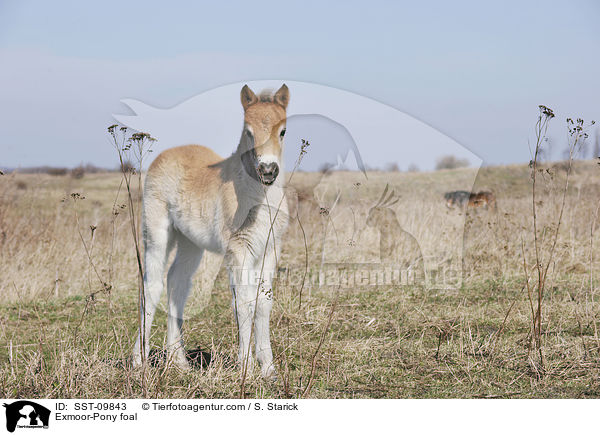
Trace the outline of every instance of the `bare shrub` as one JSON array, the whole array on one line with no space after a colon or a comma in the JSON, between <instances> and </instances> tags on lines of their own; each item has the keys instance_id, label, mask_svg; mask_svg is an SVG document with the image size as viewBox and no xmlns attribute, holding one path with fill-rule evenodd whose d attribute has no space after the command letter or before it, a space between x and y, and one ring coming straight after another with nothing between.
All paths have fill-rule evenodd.
<instances>
[{"instance_id":1,"label":"bare shrub","mask_svg":"<svg viewBox=\"0 0 600 435\"><path fill-rule=\"evenodd\" d=\"M90 163L88 163L84 165L80 165L84 170L86 174L93 174L97 173L106 172L108 171L108 169L102 168Z\"/></svg>"},{"instance_id":2,"label":"bare shrub","mask_svg":"<svg viewBox=\"0 0 600 435\"><path fill-rule=\"evenodd\" d=\"M565 161L561 161L557 162L552 165L552 169L556 171L557 172L561 172L567 173L573 169L572 166L572 162L571 162L567 160Z\"/></svg>"},{"instance_id":3,"label":"bare shrub","mask_svg":"<svg viewBox=\"0 0 600 435\"><path fill-rule=\"evenodd\" d=\"M386 171L389 172L400 172L401 170L397 162L391 162L386 165Z\"/></svg>"},{"instance_id":4,"label":"bare shrub","mask_svg":"<svg viewBox=\"0 0 600 435\"><path fill-rule=\"evenodd\" d=\"M46 173L53 176L65 176L69 172L67 168L61 167L50 167L46 169Z\"/></svg>"},{"instance_id":5,"label":"bare shrub","mask_svg":"<svg viewBox=\"0 0 600 435\"><path fill-rule=\"evenodd\" d=\"M133 174L136 172L136 168L134 164L130 161L128 160L126 160L122 162L121 161L120 168L117 170L125 174Z\"/></svg>"},{"instance_id":6,"label":"bare shrub","mask_svg":"<svg viewBox=\"0 0 600 435\"><path fill-rule=\"evenodd\" d=\"M324 163L319 167L318 171L322 174L325 174L330 173L334 166L332 163Z\"/></svg>"},{"instance_id":7,"label":"bare shrub","mask_svg":"<svg viewBox=\"0 0 600 435\"><path fill-rule=\"evenodd\" d=\"M407 172L411 172L412 173L416 172L420 172L420 170L418 166L416 164L412 163L408 166Z\"/></svg>"},{"instance_id":8,"label":"bare shrub","mask_svg":"<svg viewBox=\"0 0 600 435\"><path fill-rule=\"evenodd\" d=\"M71 172L71 177L75 179L80 179L84 177L85 173L85 168L81 165L77 167L72 169Z\"/></svg>"},{"instance_id":9,"label":"bare shrub","mask_svg":"<svg viewBox=\"0 0 600 435\"><path fill-rule=\"evenodd\" d=\"M441 157L437 159L436 164L436 170L450 169L454 169L468 167L469 163L467 159L460 159L453 155L447 155Z\"/></svg>"}]
</instances>

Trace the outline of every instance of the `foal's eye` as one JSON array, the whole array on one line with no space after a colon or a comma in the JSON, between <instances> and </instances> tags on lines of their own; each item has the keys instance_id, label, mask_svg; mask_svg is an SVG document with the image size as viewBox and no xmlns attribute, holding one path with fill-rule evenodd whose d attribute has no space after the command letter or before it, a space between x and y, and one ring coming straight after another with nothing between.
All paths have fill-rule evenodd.
<instances>
[{"instance_id":1,"label":"foal's eye","mask_svg":"<svg viewBox=\"0 0 600 435\"><path fill-rule=\"evenodd\" d=\"M286 129L283 129L280 133L280 138L283 138L286 132Z\"/></svg>"}]
</instances>

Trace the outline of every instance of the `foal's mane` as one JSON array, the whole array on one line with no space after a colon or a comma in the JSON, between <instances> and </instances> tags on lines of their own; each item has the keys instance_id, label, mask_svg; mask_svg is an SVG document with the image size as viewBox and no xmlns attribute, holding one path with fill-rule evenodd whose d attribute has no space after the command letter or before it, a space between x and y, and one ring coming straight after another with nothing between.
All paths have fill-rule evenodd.
<instances>
[{"instance_id":1,"label":"foal's mane","mask_svg":"<svg viewBox=\"0 0 600 435\"><path fill-rule=\"evenodd\" d=\"M265 103L271 103L275 102L274 97L274 90L270 88L267 88L262 90L258 96L259 101Z\"/></svg>"}]
</instances>

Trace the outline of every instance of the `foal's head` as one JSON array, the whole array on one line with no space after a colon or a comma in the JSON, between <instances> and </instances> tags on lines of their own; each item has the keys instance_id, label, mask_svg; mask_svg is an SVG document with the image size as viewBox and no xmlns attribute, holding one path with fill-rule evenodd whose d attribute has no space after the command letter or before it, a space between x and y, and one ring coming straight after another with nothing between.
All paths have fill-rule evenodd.
<instances>
[{"instance_id":1,"label":"foal's head","mask_svg":"<svg viewBox=\"0 0 600 435\"><path fill-rule=\"evenodd\" d=\"M284 137L286 129L286 110L289 99L289 91L285 83L275 94L261 93L258 97L246 84L241 91L241 102L244 109L244 128L240 143L244 165L248 173L267 186L274 183L280 171Z\"/></svg>"}]
</instances>

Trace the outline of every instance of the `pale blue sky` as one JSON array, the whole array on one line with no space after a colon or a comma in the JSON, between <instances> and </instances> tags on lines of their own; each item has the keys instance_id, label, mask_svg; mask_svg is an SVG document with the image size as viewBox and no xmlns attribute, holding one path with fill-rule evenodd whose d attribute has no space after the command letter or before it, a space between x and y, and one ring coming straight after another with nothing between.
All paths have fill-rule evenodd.
<instances>
[{"instance_id":1,"label":"pale blue sky","mask_svg":"<svg viewBox=\"0 0 600 435\"><path fill-rule=\"evenodd\" d=\"M214 87L240 81L279 78L329 85L363 95L394 107L421 120L457 141L491 164L528 161L527 138L531 136L539 103L554 108L557 116L551 133L558 149L565 136L563 122L567 116L600 120L600 1L407 2L251 2L128 2L106 1L92 5L88 2L0 0L0 166L11 167L47 164L72 166L85 161L114 167L113 151L105 140L105 127L112 122L111 113L128 113L119 100L130 97L158 107L170 107Z\"/></svg>"}]
</instances>

